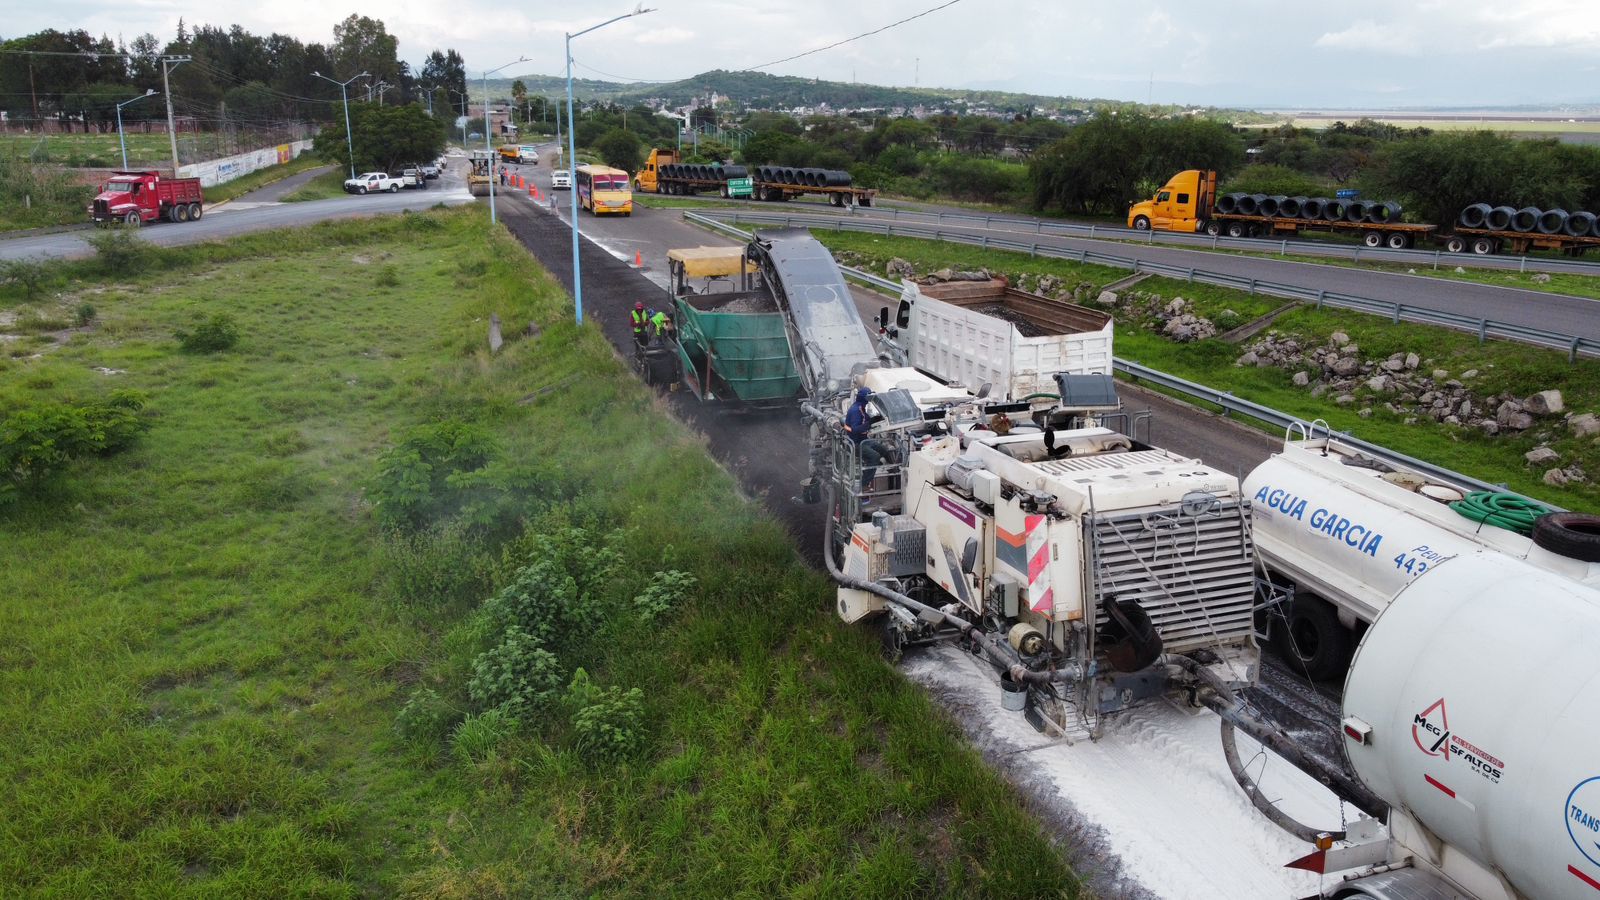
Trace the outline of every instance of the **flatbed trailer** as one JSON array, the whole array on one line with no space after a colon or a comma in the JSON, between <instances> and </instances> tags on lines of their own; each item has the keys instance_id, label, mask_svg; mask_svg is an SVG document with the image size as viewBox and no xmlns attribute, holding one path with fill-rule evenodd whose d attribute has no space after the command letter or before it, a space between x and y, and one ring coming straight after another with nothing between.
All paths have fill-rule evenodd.
<instances>
[{"instance_id":1,"label":"flatbed trailer","mask_svg":"<svg viewBox=\"0 0 1600 900\"><path fill-rule=\"evenodd\" d=\"M1591 249L1600 248L1600 237L1577 237L1566 235L1469 228L1457 226L1453 233L1440 238L1447 252L1458 253L1468 252L1478 255L1489 255L1507 251L1520 255L1536 250L1556 250L1571 256L1579 256Z\"/></svg>"},{"instance_id":2,"label":"flatbed trailer","mask_svg":"<svg viewBox=\"0 0 1600 900\"><path fill-rule=\"evenodd\" d=\"M1364 246L1373 248L1408 249L1432 237L1438 229L1436 225L1397 222L1391 223L1354 222L1268 216L1213 213L1203 228L1207 234L1234 237L1258 237L1295 236L1304 231L1317 231L1358 235Z\"/></svg>"},{"instance_id":3,"label":"flatbed trailer","mask_svg":"<svg viewBox=\"0 0 1600 900\"><path fill-rule=\"evenodd\" d=\"M752 193L752 180L747 177L739 177L724 179L678 177L666 175L657 177L655 193L670 195L693 196L703 192L718 194L724 198L739 199L749 198Z\"/></svg>"},{"instance_id":4,"label":"flatbed trailer","mask_svg":"<svg viewBox=\"0 0 1600 900\"><path fill-rule=\"evenodd\" d=\"M840 207L849 206L871 207L877 193L876 189L863 188L851 186L821 186L758 180L754 182L753 199L767 201L781 202L807 194L821 194L827 196L831 205Z\"/></svg>"}]
</instances>

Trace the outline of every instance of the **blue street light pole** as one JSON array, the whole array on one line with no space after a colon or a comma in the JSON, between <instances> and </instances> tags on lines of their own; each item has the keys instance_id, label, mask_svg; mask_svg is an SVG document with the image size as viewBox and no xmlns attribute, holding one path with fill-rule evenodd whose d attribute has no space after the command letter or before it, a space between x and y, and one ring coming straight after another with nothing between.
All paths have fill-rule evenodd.
<instances>
[{"instance_id":1,"label":"blue street light pole","mask_svg":"<svg viewBox=\"0 0 1600 900\"><path fill-rule=\"evenodd\" d=\"M116 115L123 170L127 170L128 166L125 141L122 124L121 111L122 107L155 94L154 89L148 89L145 93L134 98L116 104ZM173 175L176 177L176 170Z\"/></svg>"},{"instance_id":2,"label":"blue street light pole","mask_svg":"<svg viewBox=\"0 0 1600 900\"><path fill-rule=\"evenodd\" d=\"M353 162L353 141L348 110L347 86L355 80L365 77L369 77L369 73L363 72L343 82L340 82L314 71L312 75L340 86L347 134L347 148L349 159L350 178L355 178L355 174Z\"/></svg>"},{"instance_id":3,"label":"blue street light pole","mask_svg":"<svg viewBox=\"0 0 1600 900\"><path fill-rule=\"evenodd\" d=\"M613 18L579 32L566 34L566 101L568 117L568 141L567 167L573 182L570 191L570 219L572 238L572 258L576 322L581 325L583 318L583 309L577 195L575 145L575 121L573 111L572 60L570 48L572 39L623 19L655 11L644 8L641 3L634 11Z\"/></svg>"},{"instance_id":4,"label":"blue street light pole","mask_svg":"<svg viewBox=\"0 0 1600 900\"><path fill-rule=\"evenodd\" d=\"M487 85L487 79L489 75L516 64L528 61L526 56L491 70L485 71L482 76L484 92L484 130L486 150L489 154L489 193L491 217L491 225L496 224L495 176L496 161L493 153L490 123L489 100Z\"/></svg>"}]
</instances>

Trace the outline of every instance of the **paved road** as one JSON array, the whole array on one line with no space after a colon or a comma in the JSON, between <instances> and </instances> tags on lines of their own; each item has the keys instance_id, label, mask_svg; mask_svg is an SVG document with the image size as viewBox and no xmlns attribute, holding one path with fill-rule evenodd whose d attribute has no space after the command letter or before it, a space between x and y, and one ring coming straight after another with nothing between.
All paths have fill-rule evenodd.
<instances>
[{"instance_id":1,"label":"paved road","mask_svg":"<svg viewBox=\"0 0 1600 900\"><path fill-rule=\"evenodd\" d=\"M200 221L187 223L158 223L139 229L140 237L159 246L176 246L224 238L255 231L292 227L313 222L425 209L441 203L449 205L471 202L461 174L464 166L457 161L426 191L402 191L396 194L339 197L325 200L289 203L253 200L254 194L245 195L206 214ZM27 258L49 259L87 256L94 252L85 239L91 232L80 231L0 240L0 260Z\"/></svg>"},{"instance_id":2,"label":"paved road","mask_svg":"<svg viewBox=\"0 0 1600 900\"><path fill-rule=\"evenodd\" d=\"M1587 337L1600 336L1600 301L1566 295L1296 261L1239 256L1157 246L1107 242L1093 239L1038 234L1006 221L959 223L947 222L937 227L940 232L980 237L986 234L1055 248L1107 253L1139 260L1296 285L1313 290L1325 290ZM875 225L896 225L895 220L876 210L858 210L850 218ZM794 215L797 223L835 218L830 214L809 210ZM901 228L932 228L930 224L899 222Z\"/></svg>"},{"instance_id":3,"label":"paved road","mask_svg":"<svg viewBox=\"0 0 1600 900\"><path fill-rule=\"evenodd\" d=\"M335 166L325 165L294 174L236 198L230 203L246 203L279 202L289 193L304 185L311 180L332 170Z\"/></svg>"}]
</instances>

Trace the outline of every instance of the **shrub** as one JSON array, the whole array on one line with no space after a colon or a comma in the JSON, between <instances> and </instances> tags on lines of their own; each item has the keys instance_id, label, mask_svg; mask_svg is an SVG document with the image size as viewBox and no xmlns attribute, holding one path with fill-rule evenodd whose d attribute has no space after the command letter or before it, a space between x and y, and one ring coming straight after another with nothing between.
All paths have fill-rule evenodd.
<instances>
[{"instance_id":1,"label":"shrub","mask_svg":"<svg viewBox=\"0 0 1600 900\"><path fill-rule=\"evenodd\" d=\"M94 249L101 269L105 274L117 276L137 275L145 271L152 261L153 248L149 243L139 238L134 230L112 227L100 230L86 238Z\"/></svg>"},{"instance_id":2,"label":"shrub","mask_svg":"<svg viewBox=\"0 0 1600 900\"><path fill-rule=\"evenodd\" d=\"M174 333L183 351L195 353L211 353L220 352L231 348L237 343L239 336L238 329L232 317L224 313L214 313L209 316L197 320L193 331L178 331Z\"/></svg>"},{"instance_id":3,"label":"shrub","mask_svg":"<svg viewBox=\"0 0 1600 900\"><path fill-rule=\"evenodd\" d=\"M654 573L645 589L633 599L633 605L641 620L649 624L678 607L695 585L697 580L690 574L676 569Z\"/></svg>"},{"instance_id":4,"label":"shrub","mask_svg":"<svg viewBox=\"0 0 1600 900\"><path fill-rule=\"evenodd\" d=\"M34 259L17 259L0 262L0 281L16 287L27 300L36 300L42 295L45 285L49 279L50 270L44 261Z\"/></svg>"},{"instance_id":5,"label":"shrub","mask_svg":"<svg viewBox=\"0 0 1600 900\"><path fill-rule=\"evenodd\" d=\"M485 605L485 612L499 628L515 627L538 639L544 646L561 647L579 639L579 631L599 618L599 599L606 584L614 579L621 566L621 554L614 548L595 540L587 529L560 525L543 533L529 535L523 544L528 562L516 570L508 584Z\"/></svg>"},{"instance_id":6,"label":"shrub","mask_svg":"<svg viewBox=\"0 0 1600 900\"><path fill-rule=\"evenodd\" d=\"M555 655L544 649L538 640L515 626L508 627L498 645L478 655L473 664L473 671L468 683L469 696L483 707L499 709L524 722L531 721L545 711L559 695L565 683L560 664Z\"/></svg>"},{"instance_id":7,"label":"shrub","mask_svg":"<svg viewBox=\"0 0 1600 900\"><path fill-rule=\"evenodd\" d=\"M376 284L383 287L395 287L399 286L400 282L398 271L394 265L390 264L384 264L379 270L374 279Z\"/></svg>"},{"instance_id":8,"label":"shrub","mask_svg":"<svg viewBox=\"0 0 1600 900\"><path fill-rule=\"evenodd\" d=\"M94 321L97 316L97 309L91 304L86 302L78 305L75 311L74 320L77 327L86 327Z\"/></svg>"},{"instance_id":9,"label":"shrub","mask_svg":"<svg viewBox=\"0 0 1600 900\"><path fill-rule=\"evenodd\" d=\"M496 755L501 745L515 733L518 724L516 718L504 710L496 708L468 717L457 726L451 737L452 750L461 761L468 764L482 763Z\"/></svg>"},{"instance_id":10,"label":"shrub","mask_svg":"<svg viewBox=\"0 0 1600 900\"><path fill-rule=\"evenodd\" d=\"M429 687L415 690L397 715L396 729L400 736L408 741L434 743L443 739L461 718L460 712L448 703Z\"/></svg>"},{"instance_id":11,"label":"shrub","mask_svg":"<svg viewBox=\"0 0 1600 900\"><path fill-rule=\"evenodd\" d=\"M103 399L84 405L52 403L16 411L0 423L0 503L15 499L17 492L43 482L72 460L89 455L108 455L126 448L149 424L139 414L146 404L145 396L135 391L115 391Z\"/></svg>"},{"instance_id":12,"label":"shrub","mask_svg":"<svg viewBox=\"0 0 1600 900\"><path fill-rule=\"evenodd\" d=\"M381 519L390 526L416 528L456 513L467 500L462 495L465 476L481 472L498 451L498 445L484 429L462 423L445 422L411 428L399 444L380 456L378 471L368 488Z\"/></svg>"},{"instance_id":13,"label":"shrub","mask_svg":"<svg viewBox=\"0 0 1600 900\"><path fill-rule=\"evenodd\" d=\"M574 713L571 720L577 750L586 760L596 763L618 762L635 757L645 745L643 692L638 688L623 689L612 687L592 692L590 700Z\"/></svg>"},{"instance_id":14,"label":"shrub","mask_svg":"<svg viewBox=\"0 0 1600 900\"><path fill-rule=\"evenodd\" d=\"M446 609L471 597L480 596L488 584L489 561L482 540L461 522L448 521L417 531L393 529L386 532L381 546L384 566L393 598L408 608L431 612Z\"/></svg>"}]
</instances>

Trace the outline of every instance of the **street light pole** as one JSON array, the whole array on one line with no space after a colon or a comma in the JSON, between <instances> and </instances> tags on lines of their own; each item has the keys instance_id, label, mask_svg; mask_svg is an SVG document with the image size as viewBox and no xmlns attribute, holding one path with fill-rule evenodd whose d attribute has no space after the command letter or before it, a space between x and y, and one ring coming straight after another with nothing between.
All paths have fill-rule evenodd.
<instances>
[{"instance_id":1,"label":"street light pole","mask_svg":"<svg viewBox=\"0 0 1600 900\"><path fill-rule=\"evenodd\" d=\"M572 238L572 257L575 309L575 321L581 326L583 319L583 310L578 213L577 206L577 180L575 170L575 121L573 113L573 96L571 42L575 38L624 19L654 11L643 7L642 2L632 12L618 16L575 33L567 33L565 44L566 78L566 101L568 117L568 168L572 182L569 207Z\"/></svg>"},{"instance_id":2,"label":"street light pole","mask_svg":"<svg viewBox=\"0 0 1600 900\"><path fill-rule=\"evenodd\" d=\"M470 109L469 99L466 94L449 89L446 90L453 96L460 97L462 102L461 124L462 136L462 147L464 151L467 149L467 121L469 117Z\"/></svg>"},{"instance_id":3,"label":"street light pole","mask_svg":"<svg viewBox=\"0 0 1600 900\"><path fill-rule=\"evenodd\" d=\"M489 75L516 64L528 61L527 57L523 56L516 60L491 70L485 71L482 76L484 92L484 129L486 149L489 154L489 192L491 219L491 226L497 224L496 210L495 177L496 161L493 153L489 106L490 100L487 87L487 79Z\"/></svg>"},{"instance_id":4,"label":"street light pole","mask_svg":"<svg viewBox=\"0 0 1600 900\"><path fill-rule=\"evenodd\" d=\"M355 179L353 160L353 139L348 111L347 86L356 80L370 75L366 72L361 73L343 82L340 82L314 71L312 75L340 86L347 134L347 143L348 159L350 170L350 178Z\"/></svg>"},{"instance_id":5,"label":"street light pole","mask_svg":"<svg viewBox=\"0 0 1600 900\"><path fill-rule=\"evenodd\" d=\"M125 141L122 124L121 111L122 107L155 94L154 89L147 89L146 93L116 104L116 115L123 170L127 170L128 166ZM173 176L176 177L176 171Z\"/></svg>"}]
</instances>

